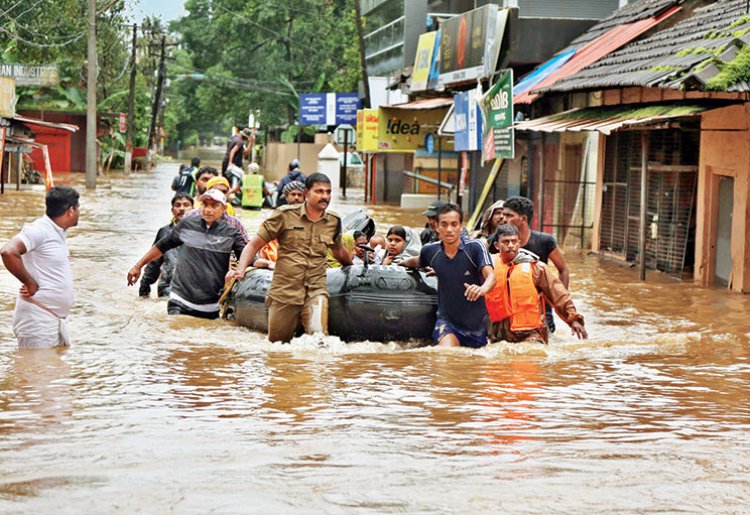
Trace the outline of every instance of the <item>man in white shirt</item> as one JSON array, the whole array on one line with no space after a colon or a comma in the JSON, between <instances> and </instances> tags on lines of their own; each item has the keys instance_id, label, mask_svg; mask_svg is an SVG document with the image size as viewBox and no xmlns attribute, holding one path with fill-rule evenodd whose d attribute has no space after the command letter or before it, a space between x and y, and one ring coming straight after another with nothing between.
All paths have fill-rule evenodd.
<instances>
[{"instance_id":1,"label":"man in white shirt","mask_svg":"<svg viewBox=\"0 0 750 515\"><path fill-rule=\"evenodd\" d=\"M22 231L0 249L0 255L5 266L22 284L17 299L13 317L13 330L18 340L19 348L43 349L69 345L66 320L74 300L73 279L65 231L77 225L80 212L78 192L72 188L60 186L50 189L46 196L46 215L23 227Z\"/></svg>"}]
</instances>

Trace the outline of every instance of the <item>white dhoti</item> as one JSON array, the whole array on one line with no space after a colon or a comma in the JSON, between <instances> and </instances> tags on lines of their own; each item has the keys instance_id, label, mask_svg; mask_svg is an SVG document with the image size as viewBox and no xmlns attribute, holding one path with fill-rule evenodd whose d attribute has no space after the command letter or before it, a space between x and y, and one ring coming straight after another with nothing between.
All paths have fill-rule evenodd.
<instances>
[{"instance_id":1,"label":"white dhoti","mask_svg":"<svg viewBox=\"0 0 750 515\"><path fill-rule=\"evenodd\" d=\"M13 331L18 341L19 349L46 349L70 345L66 319L58 317L49 310L18 297L12 319Z\"/></svg>"}]
</instances>

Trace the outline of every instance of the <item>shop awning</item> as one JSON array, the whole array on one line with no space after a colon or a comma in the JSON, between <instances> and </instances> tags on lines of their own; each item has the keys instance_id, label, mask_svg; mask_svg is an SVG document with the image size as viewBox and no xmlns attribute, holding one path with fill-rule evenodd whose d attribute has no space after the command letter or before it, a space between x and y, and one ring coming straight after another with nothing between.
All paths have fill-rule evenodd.
<instances>
[{"instance_id":1,"label":"shop awning","mask_svg":"<svg viewBox=\"0 0 750 515\"><path fill-rule=\"evenodd\" d=\"M443 108L453 105L453 98L451 97L438 98L422 99L410 102L385 106L380 106L383 108L405 110L429 110Z\"/></svg>"},{"instance_id":2,"label":"shop awning","mask_svg":"<svg viewBox=\"0 0 750 515\"><path fill-rule=\"evenodd\" d=\"M22 123L22 124L29 125L52 128L63 130L70 132L76 132L80 129L77 125L62 123L58 123L52 122L31 118L20 116L16 116L9 119Z\"/></svg>"},{"instance_id":3,"label":"shop awning","mask_svg":"<svg viewBox=\"0 0 750 515\"><path fill-rule=\"evenodd\" d=\"M540 118L515 123L513 127L518 130L545 132L562 132L597 131L607 135L614 131L627 127L654 124L671 119L697 116L707 110L718 107L714 105L698 104L638 104L634 105L625 105L576 109Z\"/></svg>"}]
</instances>

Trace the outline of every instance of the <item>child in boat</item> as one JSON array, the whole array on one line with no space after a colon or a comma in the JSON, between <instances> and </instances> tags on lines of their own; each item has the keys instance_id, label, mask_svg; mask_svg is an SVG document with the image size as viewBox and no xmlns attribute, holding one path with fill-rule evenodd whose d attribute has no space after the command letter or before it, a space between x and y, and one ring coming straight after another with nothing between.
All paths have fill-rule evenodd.
<instances>
[{"instance_id":1,"label":"child in boat","mask_svg":"<svg viewBox=\"0 0 750 515\"><path fill-rule=\"evenodd\" d=\"M388 231L386 235L386 252L382 260L383 265L393 265L398 264L405 259L414 256L418 256L421 248L421 243L419 239L414 236L414 234L410 228L401 226L392 226Z\"/></svg>"}]
</instances>

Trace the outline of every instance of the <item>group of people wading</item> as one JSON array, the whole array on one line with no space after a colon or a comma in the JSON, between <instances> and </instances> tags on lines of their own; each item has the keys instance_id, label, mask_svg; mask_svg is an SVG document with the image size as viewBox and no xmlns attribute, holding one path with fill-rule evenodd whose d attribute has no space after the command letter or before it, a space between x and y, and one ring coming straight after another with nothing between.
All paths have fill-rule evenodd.
<instances>
[{"instance_id":1,"label":"group of people wading","mask_svg":"<svg viewBox=\"0 0 750 515\"><path fill-rule=\"evenodd\" d=\"M479 347L495 341L546 343L555 323L547 308L552 307L579 338L587 338L583 318L576 310L567 288L569 274L562 254L551 236L530 230L534 203L520 196L492 205L485 214L480 230L470 238L464 226L463 214L458 205L436 201L424 213L429 222L419 238L409 227L391 226L386 236L367 237L363 232L344 233L340 216L329 210L332 183L324 173L297 174L286 181L281 193L286 204L274 210L250 238L239 219L228 213L229 182L210 166L190 171L193 180L190 190L178 191L171 200L172 221L160 229L152 247L127 273L127 284L134 285L141 277L140 296L149 296L151 286L159 279L158 295L168 296L167 313L211 319L219 318L221 294L232 280L242 280L249 266L264 267L275 270L268 298L268 339L273 342L290 342L300 325L306 333L328 334L328 295L325 268L363 262L423 269L438 277L438 306L433 338L437 345ZM20 347L45 348L69 345L64 322L72 303L73 293L65 230L78 224L78 194L72 188L56 187L47 192L45 216L26 227L0 250L5 267L22 282L12 323ZM359 245L368 243L380 251L367 255ZM546 268L548 258L559 270L559 277ZM238 260L233 268L232 255Z\"/></svg>"}]
</instances>

